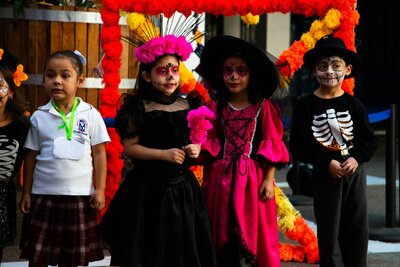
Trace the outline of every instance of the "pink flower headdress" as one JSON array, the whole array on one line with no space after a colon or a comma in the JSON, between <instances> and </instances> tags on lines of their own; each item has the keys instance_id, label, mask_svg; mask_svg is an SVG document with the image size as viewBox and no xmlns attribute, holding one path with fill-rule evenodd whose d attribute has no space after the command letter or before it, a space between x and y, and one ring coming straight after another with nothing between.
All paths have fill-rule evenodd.
<instances>
[{"instance_id":1,"label":"pink flower headdress","mask_svg":"<svg viewBox=\"0 0 400 267\"><path fill-rule=\"evenodd\" d=\"M163 24L162 16L155 17L146 16L143 20L142 18L140 24L136 25L132 35L128 36L124 36L121 38L130 44L136 47L134 52L137 61L146 64L152 63L159 57L166 54L177 55L182 62L188 59L193 50L191 43L205 34L197 31L194 35L193 30L197 28L198 24L204 20L201 15L195 14L185 18L184 15L180 14L168 18ZM160 28L156 26L160 24Z\"/></svg>"}]
</instances>

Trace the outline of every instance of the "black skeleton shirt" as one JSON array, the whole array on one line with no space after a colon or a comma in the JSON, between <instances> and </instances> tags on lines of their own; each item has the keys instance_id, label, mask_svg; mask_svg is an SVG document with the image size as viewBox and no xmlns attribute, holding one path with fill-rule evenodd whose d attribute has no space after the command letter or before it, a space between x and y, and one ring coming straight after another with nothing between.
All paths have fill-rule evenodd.
<instances>
[{"instance_id":1,"label":"black skeleton shirt","mask_svg":"<svg viewBox=\"0 0 400 267\"><path fill-rule=\"evenodd\" d=\"M305 163L318 164L320 167L328 169L329 163L333 159L343 162L343 154L348 153L357 160L359 164L369 161L377 147L377 139L369 122L367 111L361 102L353 96L345 93L341 96L330 99L319 98L313 94L307 96L297 102L294 109L292 127L290 137L290 149L295 159Z\"/></svg>"}]
</instances>

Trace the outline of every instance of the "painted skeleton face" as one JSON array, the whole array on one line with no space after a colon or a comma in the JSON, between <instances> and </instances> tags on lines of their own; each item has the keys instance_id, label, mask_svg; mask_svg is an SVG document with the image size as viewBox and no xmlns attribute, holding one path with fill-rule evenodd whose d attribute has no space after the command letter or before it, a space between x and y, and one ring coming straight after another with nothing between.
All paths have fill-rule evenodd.
<instances>
[{"instance_id":1,"label":"painted skeleton face","mask_svg":"<svg viewBox=\"0 0 400 267\"><path fill-rule=\"evenodd\" d=\"M7 93L9 88L9 87L6 81L3 77L0 77L0 93Z\"/></svg>"},{"instance_id":2,"label":"painted skeleton face","mask_svg":"<svg viewBox=\"0 0 400 267\"><path fill-rule=\"evenodd\" d=\"M346 65L345 61L341 58L337 56L333 56L331 57L324 57L317 61L314 68L313 73L321 87L333 88L341 85L346 75L350 75L352 67L351 65Z\"/></svg>"},{"instance_id":3,"label":"painted skeleton face","mask_svg":"<svg viewBox=\"0 0 400 267\"><path fill-rule=\"evenodd\" d=\"M233 94L239 94L247 91L249 82L249 75L250 77L249 69L247 63L243 58L236 56L232 56L225 60L223 68L223 80L225 85L229 91Z\"/></svg>"},{"instance_id":4,"label":"painted skeleton face","mask_svg":"<svg viewBox=\"0 0 400 267\"><path fill-rule=\"evenodd\" d=\"M13 96L13 92L10 92L10 89L8 84L4 78L3 74L0 71L0 101L1 105L5 105L5 104L9 98ZM4 99L6 100L3 100Z\"/></svg>"},{"instance_id":5,"label":"painted skeleton face","mask_svg":"<svg viewBox=\"0 0 400 267\"><path fill-rule=\"evenodd\" d=\"M158 60L155 66L152 68L150 73L143 72L142 75L144 79L152 84L155 89L167 96L171 95L179 85L180 76L179 65L178 59L175 56L167 55Z\"/></svg>"}]
</instances>

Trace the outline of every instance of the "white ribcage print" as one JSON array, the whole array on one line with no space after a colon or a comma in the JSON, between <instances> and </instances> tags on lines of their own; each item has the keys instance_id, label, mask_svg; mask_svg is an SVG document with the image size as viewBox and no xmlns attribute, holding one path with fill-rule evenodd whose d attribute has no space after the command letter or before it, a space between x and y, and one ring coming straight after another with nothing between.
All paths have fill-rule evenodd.
<instances>
[{"instance_id":1,"label":"white ribcage print","mask_svg":"<svg viewBox=\"0 0 400 267\"><path fill-rule=\"evenodd\" d=\"M319 142L325 146L342 150L348 148L344 140L349 141L353 139L353 122L349 113L349 111L341 112L337 112L333 109L328 109L325 113L318 115L314 115L312 130L314 136L317 140Z\"/></svg>"},{"instance_id":2,"label":"white ribcage print","mask_svg":"<svg viewBox=\"0 0 400 267\"><path fill-rule=\"evenodd\" d=\"M10 178L14 169L14 167L16 160L17 153L19 148L19 144L17 140L13 139L11 143L10 140L7 136L1 135L0 136L0 180Z\"/></svg>"}]
</instances>

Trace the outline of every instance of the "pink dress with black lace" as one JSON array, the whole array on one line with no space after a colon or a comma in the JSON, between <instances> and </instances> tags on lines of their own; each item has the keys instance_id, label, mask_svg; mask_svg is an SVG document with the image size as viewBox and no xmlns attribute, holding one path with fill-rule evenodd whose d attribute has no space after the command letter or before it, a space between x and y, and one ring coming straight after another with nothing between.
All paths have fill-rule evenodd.
<instances>
[{"instance_id":1,"label":"pink dress with black lace","mask_svg":"<svg viewBox=\"0 0 400 267\"><path fill-rule=\"evenodd\" d=\"M263 167L267 162L276 166L281 166L288 162L289 158L287 149L282 139L283 135L283 127L279 107L270 100L264 100L256 105L251 105L240 110L236 109L229 105L223 109L222 115L223 119L224 139L221 143L217 138L215 132L209 133L209 139L202 145L202 149L210 154L214 160L205 165L203 190L212 227L213 236L218 254L220 258L226 258L225 248L236 242L247 263L245 266L270 267L280 266L278 231L275 198L264 202L259 199L258 192L264 176ZM214 112L216 106L214 102L209 106Z\"/></svg>"}]
</instances>

